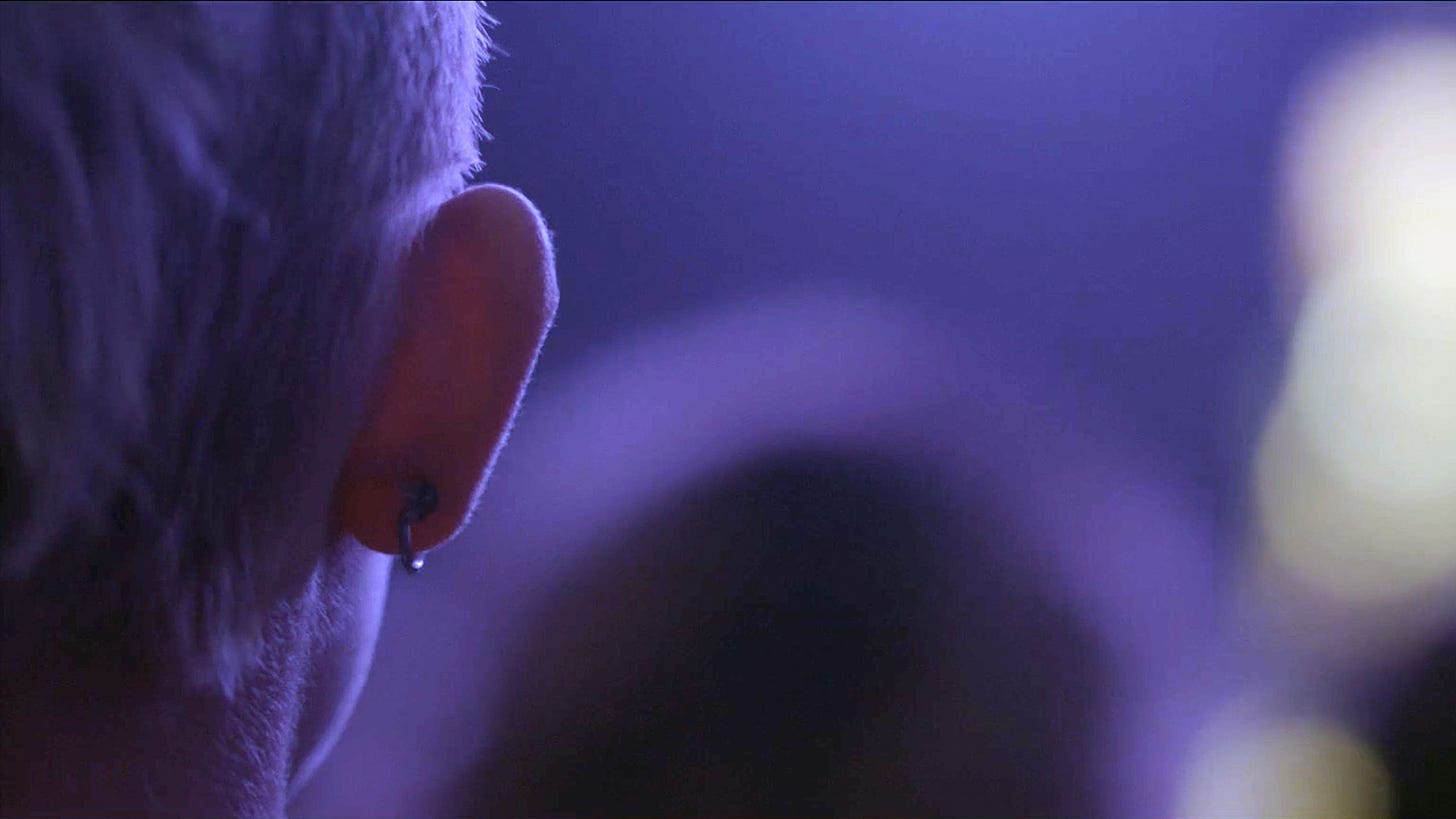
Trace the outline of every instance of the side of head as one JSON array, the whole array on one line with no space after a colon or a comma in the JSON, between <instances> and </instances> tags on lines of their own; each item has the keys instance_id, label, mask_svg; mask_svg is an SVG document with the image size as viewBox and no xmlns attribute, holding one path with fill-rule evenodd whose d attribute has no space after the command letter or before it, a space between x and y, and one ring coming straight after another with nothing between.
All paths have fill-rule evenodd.
<instances>
[{"instance_id":1,"label":"side of head","mask_svg":"<svg viewBox=\"0 0 1456 819\"><path fill-rule=\"evenodd\" d=\"M5 586L5 649L206 687L233 684L255 659L268 611L302 587L347 534L383 551L376 523L399 514L393 488L417 473L441 482L442 507L421 545L442 541L459 526L503 436L556 303L546 238L533 208L509 190L463 188L479 164L479 68L486 55L485 18L477 4L310 4L7 5L0 9L0 261L0 580Z\"/></svg>"}]
</instances>

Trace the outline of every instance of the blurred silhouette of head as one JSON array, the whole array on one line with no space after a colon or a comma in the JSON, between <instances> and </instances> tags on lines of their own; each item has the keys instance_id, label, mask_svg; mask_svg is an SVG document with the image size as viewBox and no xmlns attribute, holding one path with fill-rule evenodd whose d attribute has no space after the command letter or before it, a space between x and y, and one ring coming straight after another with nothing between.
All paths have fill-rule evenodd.
<instances>
[{"instance_id":1,"label":"blurred silhouette of head","mask_svg":"<svg viewBox=\"0 0 1456 819\"><path fill-rule=\"evenodd\" d=\"M699 484L641 517L562 586L527 628L511 683L497 705L490 751L468 780L458 783L461 812L471 815L1042 815L1088 811L1088 766L1082 758L1099 681L1088 636L1012 575L995 552L1014 546L1015 532L971 499L949 497L928 472L888 458L824 449L799 449L763 455Z\"/></svg>"}]
</instances>

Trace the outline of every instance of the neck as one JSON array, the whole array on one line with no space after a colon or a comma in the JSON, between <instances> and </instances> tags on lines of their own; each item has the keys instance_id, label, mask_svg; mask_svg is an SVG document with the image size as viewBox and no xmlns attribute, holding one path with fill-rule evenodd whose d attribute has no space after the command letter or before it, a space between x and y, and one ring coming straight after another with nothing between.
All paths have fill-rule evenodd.
<instances>
[{"instance_id":1,"label":"neck","mask_svg":"<svg viewBox=\"0 0 1456 819\"><path fill-rule=\"evenodd\" d=\"M108 677L49 673L41 662L18 667L7 658L0 708L5 730L0 735L0 815L193 816L278 817L284 815L302 676L276 659L284 654L270 645L258 667L247 673L231 699L216 691L164 696Z\"/></svg>"}]
</instances>

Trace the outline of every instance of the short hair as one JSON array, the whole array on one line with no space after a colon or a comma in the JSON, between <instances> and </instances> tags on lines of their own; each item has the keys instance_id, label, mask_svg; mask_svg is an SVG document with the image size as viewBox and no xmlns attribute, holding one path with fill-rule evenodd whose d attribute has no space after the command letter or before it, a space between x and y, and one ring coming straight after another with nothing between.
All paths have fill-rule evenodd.
<instances>
[{"instance_id":1,"label":"short hair","mask_svg":"<svg viewBox=\"0 0 1456 819\"><path fill-rule=\"evenodd\" d=\"M182 671L192 683L228 683L252 663L267 609L291 583L300 588L322 555L328 521L293 510L326 508L337 474L319 474L316 463L341 463L392 333L399 263L432 212L478 170L480 70L488 54L487 17L477 3L264 4L118 3L0 5L0 516L0 574L5 586L7 641L26 624L111 660Z\"/></svg>"}]
</instances>

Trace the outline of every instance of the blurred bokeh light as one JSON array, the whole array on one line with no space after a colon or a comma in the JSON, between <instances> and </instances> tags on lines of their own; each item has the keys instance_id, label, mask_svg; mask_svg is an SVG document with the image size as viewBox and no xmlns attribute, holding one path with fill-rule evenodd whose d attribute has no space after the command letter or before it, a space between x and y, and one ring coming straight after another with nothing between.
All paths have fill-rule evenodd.
<instances>
[{"instance_id":1,"label":"blurred bokeh light","mask_svg":"<svg viewBox=\"0 0 1456 819\"><path fill-rule=\"evenodd\" d=\"M1411 605L1450 604L1456 572L1456 39L1429 33L1386 37L1354 51L1312 85L1292 129L1290 219L1309 294L1297 318L1285 380L1260 452L1257 486L1270 566L1320 596L1353 606L1408 601Z\"/></svg>"},{"instance_id":2,"label":"blurred bokeh light","mask_svg":"<svg viewBox=\"0 0 1456 819\"><path fill-rule=\"evenodd\" d=\"M1301 817L1305 819L1335 819L1343 816L1382 819L1391 815L1392 799L1388 772L1372 747L1347 728L1336 723L1309 719L1259 720L1232 710L1213 722L1199 739L1176 814L1187 819L1251 819L1255 817Z\"/></svg>"}]
</instances>

